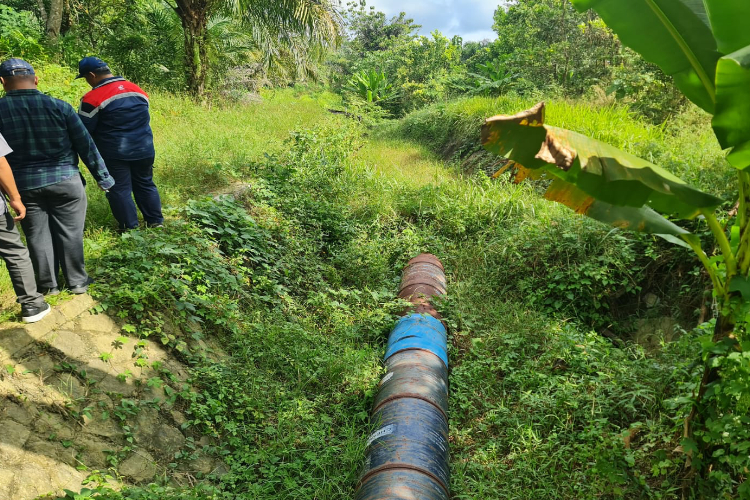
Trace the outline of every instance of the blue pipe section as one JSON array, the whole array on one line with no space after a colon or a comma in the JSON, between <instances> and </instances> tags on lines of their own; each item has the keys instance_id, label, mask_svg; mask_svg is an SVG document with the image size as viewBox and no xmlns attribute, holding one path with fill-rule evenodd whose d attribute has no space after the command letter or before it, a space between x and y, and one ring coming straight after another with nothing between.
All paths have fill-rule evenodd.
<instances>
[{"instance_id":1,"label":"blue pipe section","mask_svg":"<svg viewBox=\"0 0 750 500\"><path fill-rule=\"evenodd\" d=\"M445 277L442 266L435 256L422 254L409 262L403 273L399 296L413 302L413 310L397 321L389 336L384 359L387 371L379 385L371 416L375 429L367 440L365 465L358 484L355 500L448 500L450 479L448 439L448 374L447 331L438 313L430 302L431 297L445 294Z\"/></svg>"},{"instance_id":2,"label":"blue pipe section","mask_svg":"<svg viewBox=\"0 0 750 500\"><path fill-rule=\"evenodd\" d=\"M441 321L429 315L413 314L399 320L389 336L385 357L386 361L394 354L407 349L421 349L435 354L448 368L447 341L447 332Z\"/></svg>"}]
</instances>

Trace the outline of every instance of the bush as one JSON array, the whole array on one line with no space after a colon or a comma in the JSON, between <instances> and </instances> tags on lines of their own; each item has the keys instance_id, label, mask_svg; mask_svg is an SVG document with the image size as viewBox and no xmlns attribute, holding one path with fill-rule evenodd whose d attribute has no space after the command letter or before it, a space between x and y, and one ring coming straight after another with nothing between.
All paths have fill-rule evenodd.
<instances>
[{"instance_id":1,"label":"bush","mask_svg":"<svg viewBox=\"0 0 750 500\"><path fill-rule=\"evenodd\" d=\"M17 11L6 5L0 5L0 59L15 57L33 61L44 59L47 55L47 50L43 43L43 30L40 22L30 11Z\"/></svg>"}]
</instances>

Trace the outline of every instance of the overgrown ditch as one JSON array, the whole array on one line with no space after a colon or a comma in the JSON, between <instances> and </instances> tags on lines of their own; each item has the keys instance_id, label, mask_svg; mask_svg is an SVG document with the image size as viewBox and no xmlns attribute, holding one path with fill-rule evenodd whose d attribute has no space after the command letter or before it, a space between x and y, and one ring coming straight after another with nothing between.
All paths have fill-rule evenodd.
<instances>
[{"instance_id":1,"label":"overgrown ditch","mask_svg":"<svg viewBox=\"0 0 750 500\"><path fill-rule=\"evenodd\" d=\"M181 396L186 430L216 440L212 452L227 465L222 476L201 478L189 487L155 483L114 491L102 486L94 493L107 500L138 499L349 498L353 494L368 433L367 413L382 369L380 361L387 333L403 304L394 300L399 270L412 255L425 251L441 256L452 293L440 307L450 327L451 384L450 429L453 494L458 498L674 498L685 473L679 427L698 373L694 348L704 331L690 329L655 349L647 349L623 336L634 309L656 318L699 308L692 298L702 279L677 252L667 259L659 241L629 237L540 200L532 186L499 182L482 173L442 178L441 182L396 183L351 159L362 140L359 130L334 123L294 133L281 153L231 166L246 188L232 198L194 200L176 212L164 231L131 232L107 243L95 263L99 286L93 289L107 311L132 325L132 336L163 344L190 363L197 390ZM201 361L189 355L191 344L207 337L221 344L225 357ZM705 483L706 491L732 491L736 472L726 465L727 480ZM593 330L611 328L621 345Z\"/></svg>"}]
</instances>

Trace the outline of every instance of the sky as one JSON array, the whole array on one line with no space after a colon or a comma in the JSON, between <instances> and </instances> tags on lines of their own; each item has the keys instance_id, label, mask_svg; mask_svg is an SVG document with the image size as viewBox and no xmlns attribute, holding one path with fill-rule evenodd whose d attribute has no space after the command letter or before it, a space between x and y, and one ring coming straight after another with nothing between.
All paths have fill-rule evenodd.
<instances>
[{"instance_id":1,"label":"sky","mask_svg":"<svg viewBox=\"0 0 750 500\"><path fill-rule=\"evenodd\" d=\"M479 41L483 39L496 39L496 34L492 29L494 11L502 1L498 0L435 0L431 1L423 0L367 0L367 6L374 6L376 10L384 12L389 19L398 15L401 11L405 12L408 18L413 18L416 24L423 25L419 33L428 37L430 32L436 29L449 38L455 35L461 36L464 41Z\"/></svg>"}]
</instances>

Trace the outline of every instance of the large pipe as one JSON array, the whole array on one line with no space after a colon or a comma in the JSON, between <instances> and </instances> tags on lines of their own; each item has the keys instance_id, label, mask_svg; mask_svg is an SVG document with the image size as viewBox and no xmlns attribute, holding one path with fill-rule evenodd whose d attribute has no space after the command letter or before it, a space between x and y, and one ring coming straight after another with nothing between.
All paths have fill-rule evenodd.
<instances>
[{"instance_id":1,"label":"large pipe","mask_svg":"<svg viewBox=\"0 0 750 500\"><path fill-rule=\"evenodd\" d=\"M404 311L389 336L385 356L386 374L380 382L370 418L377 428L368 438L365 463L355 496L355 500L449 500L449 490L447 329L432 302L433 297L445 295L447 291L443 266L433 254L422 254L409 261L403 272L399 295L413 304Z\"/></svg>"}]
</instances>

